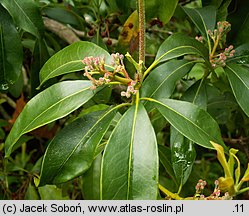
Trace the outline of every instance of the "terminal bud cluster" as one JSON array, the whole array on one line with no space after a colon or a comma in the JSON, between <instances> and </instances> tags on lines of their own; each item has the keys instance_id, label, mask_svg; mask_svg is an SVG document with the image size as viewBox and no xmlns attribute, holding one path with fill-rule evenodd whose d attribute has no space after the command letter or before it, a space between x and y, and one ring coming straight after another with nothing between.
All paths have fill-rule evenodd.
<instances>
[{"instance_id":1,"label":"terminal bud cluster","mask_svg":"<svg viewBox=\"0 0 249 216\"><path fill-rule=\"evenodd\" d=\"M134 80L130 78L128 73L127 72L123 62L124 57L122 54L116 53L112 53L114 54L111 54L112 59L111 66L107 67L112 69L114 70L110 71L106 69L105 59L100 57L95 57L91 56L89 57L85 57L81 62L85 65L84 70L84 76L88 78L91 82L92 80L93 85L90 89L96 89L96 87L101 86L105 84L110 84L118 82L118 84L122 84L127 86L127 90L121 92L121 96L125 96L125 97L129 98L137 93L137 89L135 89L136 87L137 81ZM98 78L94 78L93 75L97 75L101 77Z\"/></svg>"}]
</instances>

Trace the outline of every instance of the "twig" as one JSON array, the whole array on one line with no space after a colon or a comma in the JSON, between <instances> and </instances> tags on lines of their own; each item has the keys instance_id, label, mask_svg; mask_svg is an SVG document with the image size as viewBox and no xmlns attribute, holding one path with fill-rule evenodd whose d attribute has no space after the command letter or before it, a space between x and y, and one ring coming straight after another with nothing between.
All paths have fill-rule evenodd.
<instances>
[{"instance_id":1,"label":"twig","mask_svg":"<svg viewBox=\"0 0 249 216\"><path fill-rule=\"evenodd\" d=\"M2 116L5 120L10 120L11 118L11 116L6 112L4 108L0 105L0 112Z\"/></svg>"},{"instance_id":2,"label":"twig","mask_svg":"<svg viewBox=\"0 0 249 216\"><path fill-rule=\"evenodd\" d=\"M5 94L1 93L0 93L0 98L2 98L6 100L6 101L11 107L15 109L16 107L16 103L10 98Z\"/></svg>"}]
</instances>

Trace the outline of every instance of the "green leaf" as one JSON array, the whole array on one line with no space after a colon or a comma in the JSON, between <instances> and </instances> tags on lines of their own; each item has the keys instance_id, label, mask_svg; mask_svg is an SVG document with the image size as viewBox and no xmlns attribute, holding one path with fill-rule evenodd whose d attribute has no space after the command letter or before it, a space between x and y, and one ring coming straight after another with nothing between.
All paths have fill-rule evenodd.
<instances>
[{"instance_id":1,"label":"green leaf","mask_svg":"<svg viewBox=\"0 0 249 216\"><path fill-rule=\"evenodd\" d=\"M207 48L200 42L194 39L182 34L178 33L176 33L167 38L161 45L158 50L155 60L151 65L145 72L145 75L154 67L160 63L178 57L188 54L192 54L200 56L205 60L207 66L211 69L213 69L212 68L209 61L209 52Z\"/></svg>"},{"instance_id":2,"label":"green leaf","mask_svg":"<svg viewBox=\"0 0 249 216\"><path fill-rule=\"evenodd\" d=\"M170 20L173 15L177 5L178 1L179 0L163 0L165 1L157 0L146 0L145 3L145 13L147 21L148 21L153 18L159 18L165 25Z\"/></svg>"},{"instance_id":3,"label":"green leaf","mask_svg":"<svg viewBox=\"0 0 249 216\"><path fill-rule=\"evenodd\" d=\"M187 101L192 103L198 106L204 110L208 109L207 108L207 95L206 86L205 82L202 82L202 80L199 80L191 86L186 90L181 98L181 100Z\"/></svg>"},{"instance_id":4,"label":"green leaf","mask_svg":"<svg viewBox=\"0 0 249 216\"><path fill-rule=\"evenodd\" d=\"M98 104L108 104L111 98L112 92L112 86L108 85L110 86L105 86L103 89L98 92L98 94L93 97L93 101Z\"/></svg>"},{"instance_id":5,"label":"green leaf","mask_svg":"<svg viewBox=\"0 0 249 216\"><path fill-rule=\"evenodd\" d=\"M142 85L141 90L141 97L148 97L157 99L160 98L169 98L172 94L175 88L176 82L179 80L189 72L194 63L193 62L189 62L185 60L172 60L161 65L152 70L149 75L145 80Z\"/></svg>"},{"instance_id":6,"label":"green leaf","mask_svg":"<svg viewBox=\"0 0 249 216\"><path fill-rule=\"evenodd\" d=\"M40 193L41 200L67 200L70 198L66 196L67 197L63 196L63 194L62 189L57 187L58 186L52 185L45 185L47 186L39 187L38 189L39 195Z\"/></svg>"},{"instance_id":7,"label":"green leaf","mask_svg":"<svg viewBox=\"0 0 249 216\"><path fill-rule=\"evenodd\" d=\"M233 57L233 58L227 60L227 62L231 62L230 61L235 63L244 65L249 64L249 43L246 43L241 45L237 47L236 47L234 56Z\"/></svg>"},{"instance_id":8,"label":"green leaf","mask_svg":"<svg viewBox=\"0 0 249 216\"><path fill-rule=\"evenodd\" d=\"M148 98L149 101L154 102L154 106L158 109L170 124L186 137L196 143L206 148L214 149L214 148L210 143L210 141L214 141L225 147L225 146L222 140L219 127L216 121L205 111L192 103L170 99L164 99L156 100Z\"/></svg>"},{"instance_id":9,"label":"green leaf","mask_svg":"<svg viewBox=\"0 0 249 216\"><path fill-rule=\"evenodd\" d=\"M232 92L217 89L216 87L207 85L206 89L208 93L208 101L207 110L210 115L219 123L217 124L227 124L229 121L230 117L235 110L238 110L238 105L234 96Z\"/></svg>"},{"instance_id":10,"label":"green leaf","mask_svg":"<svg viewBox=\"0 0 249 216\"><path fill-rule=\"evenodd\" d=\"M12 84L17 81L19 77L21 72L22 62L22 55L23 57L21 40L17 31L14 25L11 17L5 9L0 5L0 91L3 90L7 90L11 84Z\"/></svg>"},{"instance_id":11,"label":"green leaf","mask_svg":"<svg viewBox=\"0 0 249 216\"><path fill-rule=\"evenodd\" d=\"M52 19L56 20L63 23L73 25L79 27L77 28L82 28L83 26L84 19L74 12L74 10L68 7L57 4L53 5L51 4L43 8L42 12L43 12L49 17Z\"/></svg>"},{"instance_id":12,"label":"green leaf","mask_svg":"<svg viewBox=\"0 0 249 216\"><path fill-rule=\"evenodd\" d=\"M224 0L218 9L217 14L217 21L225 21L227 20L228 12L229 5L231 4L232 0Z\"/></svg>"},{"instance_id":13,"label":"green leaf","mask_svg":"<svg viewBox=\"0 0 249 216\"><path fill-rule=\"evenodd\" d=\"M26 133L44 125L61 118L67 115L78 108L85 103L94 96L94 92L90 89L91 85L92 85L90 81L67 81L58 83L48 88L31 99L26 105L13 126L11 131L8 136L5 143L5 156L7 157L11 155L12 149L21 136Z\"/></svg>"},{"instance_id":14,"label":"green leaf","mask_svg":"<svg viewBox=\"0 0 249 216\"><path fill-rule=\"evenodd\" d=\"M38 91L36 88L39 86L40 83L39 78L39 74L40 70L44 64L48 59L50 56L48 52L48 49L44 40L40 39L37 39L34 46L33 55L32 60L30 73L31 89L31 96L37 95Z\"/></svg>"},{"instance_id":15,"label":"green leaf","mask_svg":"<svg viewBox=\"0 0 249 216\"><path fill-rule=\"evenodd\" d=\"M92 165L88 171L84 174L83 179L83 187L82 185L83 193L83 198L86 200L99 200L100 198L100 179L101 167L102 157L101 155L97 155L99 156L93 161Z\"/></svg>"},{"instance_id":16,"label":"green leaf","mask_svg":"<svg viewBox=\"0 0 249 216\"><path fill-rule=\"evenodd\" d=\"M35 186L34 186L30 183L25 194L25 195L24 199L27 200L39 200L39 196Z\"/></svg>"},{"instance_id":17,"label":"green leaf","mask_svg":"<svg viewBox=\"0 0 249 216\"><path fill-rule=\"evenodd\" d=\"M110 199L114 200L119 199L157 199L158 167L158 157L157 144L155 134L149 118L145 109L141 103L132 106L123 116L118 123L110 137L104 152L102 163L100 191L101 199Z\"/></svg>"},{"instance_id":18,"label":"green leaf","mask_svg":"<svg viewBox=\"0 0 249 216\"><path fill-rule=\"evenodd\" d=\"M41 85L46 81L51 78L71 72L73 72L83 70L84 66L82 62L83 59L88 56L100 57L104 57L106 61L106 63L110 63L110 55L108 52L94 44L90 42L84 41L80 41L66 47L51 57L45 64L42 68L40 72L40 79Z\"/></svg>"},{"instance_id":19,"label":"green leaf","mask_svg":"<svg viewBox=\"0 0 249 216\"><path fill-rule=\"evenodd\" d=\"M176 185L177 185L176 177L174 171L172 167L171 158L171 152L170 148L166 147L167 146L158 145L158 149L159 157L161 163L165 169L166 171L170 176Z\"/></svg>"},{"instance_id":20,"label":"green leaf","mask_svg":"<svg viewBox=\"0 0 249 216\"><path fill-rule=\"evenodd\" d=\"M200 9L183 7L182 8L192 21L201 33L206 39L208 42L209 46L211 46L209 37L207 31L209 30L213 31L215 27L216 23L216 8L213 6L206 6L208 7L198 8ZM210 48L211 50L211 47Z\"/></svg>"},{"instance_id":21,"label":"green leaf","mask_svg":"<svg viewBox=\"0 0 249 216\"><path fill-rule=\"evenodd\" d=\"M57 184L65 182L74 178L82 174L89 169L94 159L96 149L99 143L100 143L116 113L116 109L114 108L101 115L100 116L99 112L87 115L83 117L76 120L68 125L59 132L49 144L44 156L42 165L40 181L39 187L46 184Z\"/></svg>"},{"instance_id":22,"label":"green leaf","mask_svg":"<svg viewBox=\"0 0 249 216\"><path fill-rule=\"evenodd\" d=\"M10 0L12 1L6 0L0 0L0 2L9 12L18 26L19 27L39 38L43 35L44 31L44 27L42 18L38 5L32 0L24 0L26 1L20 0Z\"/></svg>"},{"instance_id":23,"label":"green leaf","mask_svg":"<svg viewBox=\"0 0 249 216\"><path fill-rule=\"evenodd\" d=\"M228 77L232 90L237 101L240 106L247 116L249 116L249 105L248 107L249 101L249 79L248 72L249 72L248 68L244 67L240 65L234 64L230 63L232 64L227 64L226 68L225 66L225 71Z\"/></svg>"},{"instance_id":24,"label":"green leaf","mask_svg":"<svg viewBox=\"0 0 249 216\"><path fill-rule=\"evenodd\" d=\"M196 156L195 148L194 147L194 143L185 137L178 131L173 127L171 127L170 139L171 155L171 160L174 172L178 182L179 182L180 186L180 187L184 185L188 179L191 173L192 169Z\"/></svg>"}]
</instances>

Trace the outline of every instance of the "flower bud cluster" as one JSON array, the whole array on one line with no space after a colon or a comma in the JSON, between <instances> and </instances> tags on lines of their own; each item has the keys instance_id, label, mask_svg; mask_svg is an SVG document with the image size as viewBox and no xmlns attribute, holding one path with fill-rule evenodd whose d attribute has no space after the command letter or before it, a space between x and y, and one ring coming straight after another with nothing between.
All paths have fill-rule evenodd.
<instances>
[{"instance_id":1,"label":"flower bud cluster","mask_svg":"<svg viewBox=\"0 0 249 216\"><path fill-rule=\"evenodd\" d=\"M219 188L219 181L217 180L215 180L214 185L215 183L215 187L213 193L209 196L218 198L219 197L221 192Z\"/></svg>"},{"instance_id":2,"label":"flower bud cluster","mask_svg":"<svg viewBox=\"0 0 249 216\"><path fill-rule=\"evenodd\" d=\"M96 86L100 86L106 83L107 83L111 82L112 74L112 73L106 70L105 67L105 62L104 58L99 57L95 57L89 56L91 57L85 57L82 61L83 65L84 63L85 65L84 71L85 70L84 76L85 76L90 80L91 80L94 85L92 88L92 89L96 89ZM97 79L93 78L92 75L92 74L96 73L102 75L104 76Z\"/></svg>"},{"instance_id":3,"label":"flower bud cluster","mask_svg":"<svg viewBox=\"0 0 249 216\"><path fill-rule=\"evenodd\" d=\"M208 34L209 36L213 41L213 46L212 51L210 54L210 62L213 68L219 67L219 66L223 67L227 64L226 63L227 58L233 57L235 50L234 50L232 45L224 49L223 46L224 45L226 41L226 37L227 33L231 30L231 24L226 21L222 21L217 23L217 29L214 29L214 31L208 30ZM201 40L197 37L198 40L200 41ZM217 49L219 53L217 55ZM218 48L219 45L219 50Z\"/></svg>"},{"instance_id":4,"label":"flower bud cluster","mask_svg":"<svg viewBox=\"0 0 249 216\"><path fill-rule=\"evenodd\" d=\"M124 91L121 92L121 96L125 96L125 97L129 98L132 96L130 95L135 95L137 93L137 89L136 91L135 87L137 83L136 81L131 81L128 85L126 92Z\"/></svg>"},{"instance_id":5,"label":"flower bud cluster","mask_svg":"<svg viewBox=\"0 0 249 216\"><path fill-rule=\"evenodd\" d=\"M227 58L233 57L235 52L235 50L234 50L232 45L231 45L227 48L225 48L224 52L222 52L214 56L210 60L211 65L215 68L215 67L220 66L224 67L226 65L225 61L226 63Z\"/></svg>"},{"instance_id":6,"label":"flower bud cluster","mask_svg":"<svg viewBox=\"0 0 249 216\"><path fill-rule=\"evenodd\" d=\"M223 22L218 22L217 25L217 29L214 29L214 31L208 30L208 34L210 37L214 42L217 40L225 40L225 37L227 33L231 30L231 24L226 21L221 21ZM221 41L224 42L226 41Z\"/></svg>"},{"instance_id":7,"label":"flower bud cluster","mask_svg":"<svg viewBox=\"0 0 249 216\"><path fill-rule=\"evenodd\" d=\"M200 37L196 36L195 39L200 42L203 42L203 37L201 35Z\"/></svg>"},{"instance_id":8,"label":"flower bud cluster","mask_svg":"<svg viewBox=\"0 0 249 216\"><path fill-rule=\"evenodd\" d=\"M92 80L93 85L91 89L95 90L97 86L99 86L110 83L112 81L118 81L122 83L123 84L127 85L127 90L121 92L121 96L124 96L128 98L137 93L137 89L136 91L135 87L137 84L137 82L131 79L128 74L126 70L123 61L124 57L122 54L116 53L112 53L111 56L113 60L112 61L113 71L109 71L105 69L105 62L104 58L89 56L91 57L85 57L82 61L82 62L85 66L84 71L85 69L84 76L86 76L91 82ZM96 80L92 75L93 75L97 74L102 76ZM116 75L121 73L121 76Z\"/></svg>"},{"instance_id":9,"label":"flower bud cluster","mask_svg":"<svg viewBox=\"0 0 249 216\"><path fill-rule=\"evenodd\" d=\"M82 63L86 65L85 68L85 72L94 71L104 71L104 66L105 62L104 58L99 57L95 57L91 56L89 57L85 57L82 61Z\"/></svg>"},{"instance_id":10,"label":"flower bud cluster","mask_svg":"<svg viewBox=\"0 0 249 216\"><path fill-rule=\"evenodd\" d=\"M197 184L195 190L196 188L196 194L199 194L199 198L197 199L202 200L231 200L232 198L227 191L223 196L221 196L221 192L219 188L219 181L217 180L214 182L215 186L213 193L209 196L205 197L205 195L201 194L203 190L206 185L206 181L200 180L199 181Z\"/></svg>"},{"instance_id":11,"label":"flower bud cluster","mask_svg":"<svg viewBox=\"0 0 249 216\"><path fill-rule=\"evenodd\" d=\"M201 193L204 189L207 183L206 182L205 180L204 182L201 178L196 185L196 187L195 185L196 193Z\"/></svg>"}]
</instances>

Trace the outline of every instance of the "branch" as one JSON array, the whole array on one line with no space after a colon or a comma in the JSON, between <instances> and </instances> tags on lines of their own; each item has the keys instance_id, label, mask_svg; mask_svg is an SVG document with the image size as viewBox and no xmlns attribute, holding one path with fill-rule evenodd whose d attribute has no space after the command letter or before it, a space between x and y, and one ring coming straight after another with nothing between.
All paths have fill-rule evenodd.
<instances>
[{"instance_id":1,"label":"branch","mask_svg":"<svg viewBox=\"0 0 249 216\"><path fill-rule=\"evenodd\" d=\"M57 35L62 39L68 43L69 44L71 44L75 42L80 41L80 39L75 33L73 30L63 24L51 19L47 18L48 17L43 17L44 24L47 29Z\"/></svg>"}]
</instances>

